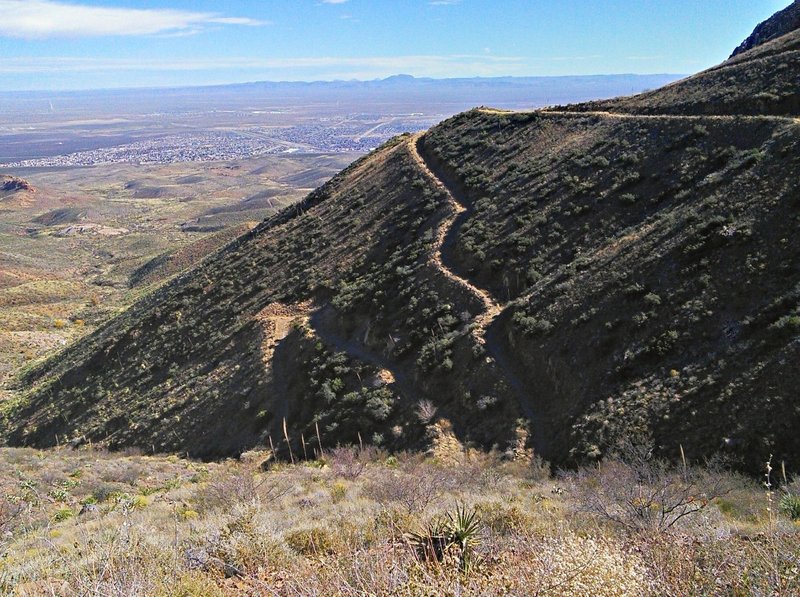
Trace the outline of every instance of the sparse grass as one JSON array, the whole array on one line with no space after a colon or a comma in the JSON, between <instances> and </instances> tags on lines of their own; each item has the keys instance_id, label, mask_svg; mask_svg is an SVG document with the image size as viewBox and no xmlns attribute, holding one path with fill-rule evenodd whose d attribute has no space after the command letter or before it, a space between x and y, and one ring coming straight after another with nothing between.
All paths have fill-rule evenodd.
<instances>
[{"instance_id":1,"label":"sparse grass","mask_svg":"<svg viewBox=\"0 0 800 597\"><path fill-rule=\"evenodd\" d=\"M756 502L764 514L767 504L763 489L737 476L726 477L734 489L725 497L732 504L724 517L714 501L689 525L674 526L663 533L646 527L633 532L579 513L583 494L554 479L532 480L524 468L489 455L470 452L464 462L445 467L410 453L391 460L379 451L364 449L356 477L345 467L312 463L289 465L276 462L265 472L258 458L204 464L168 457L122 456L89 449L43 451L0 449L0 552L0 591L24 595L55 594L176 595L420 594L601 595L769 594L780 589L787 595L800 590L800 582L791 567L800 555L799 529L786 519L754 521L746 512ZM434 497L409 509L403 502L376 495L375 488L397 473L408 479L434 479L439 485ZM82 503L89 503L97 482L117 486L119 494L80 514ZM611 470L620 463L603 463Z\"/></svg>"}]
</instances>

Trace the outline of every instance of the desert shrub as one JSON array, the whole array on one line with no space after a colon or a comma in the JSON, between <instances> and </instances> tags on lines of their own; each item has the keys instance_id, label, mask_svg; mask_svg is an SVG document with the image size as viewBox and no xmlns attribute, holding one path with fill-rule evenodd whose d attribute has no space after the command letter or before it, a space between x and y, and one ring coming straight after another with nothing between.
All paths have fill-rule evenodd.
<instances>
[{"instance_id":1,"label":"desert shrub","mask_svg":"<svg viewBox=\"0 0 800 597\"><path fill-rule=\"evenodd\" d=\"M165 592L162 594L169 597L224 597L225 593L214 581L212 578L197 571L189 571L183 573L171 582L169 587L165 587Z\"/></svg>"},{"instance_id":2,"label":"desert shrub","mask_svg":"<svg viewBox=\"0 0 800 597\"><path fill-rule=\"evenodd\" d=\"M606 460L597 467L586 467L564 476L569 483L577 509L622 526L628 530L662 532L667 531L685 518L704 510L714 499L731 491L739 481L713 464L702 468L688 466L676 467L667 462L652 455L652 448L646 445L624 444L616 456Z\"/></svg>"},{"instance_id":3,"label":"desert shrub","mask_svg":"<svg viewBox=\"0 0 800 597\"><path fill-rule=\"evenodd\" d=\"M545 539L542 545L537 546L539 553L532 558L533 570L522 569L521 579L528 575L533 576L531 586L537 587L537 594L552 595L633 596L651 594L650 583L645 567L639 559L623 552L609 540L595 537L582 537L567 531L563 536Z\"/></svg>"},{"instance_id":4,"label":"desert shrub","mask_svg":"<svg viewBox=\"0 0 800 597\"><path fill-rule=\"evenodd\" d=\"M211 481L197 492L195 500L200 511L205 512L217 509L230 510L235 504L250 503L258 501L267 502L278 500L290 491L292 487L278 474L255 475L250 470L236 469L235 470Z\"/></svg>"},{"instance_id":5,"label":"desert shrub","mask_svg":"<svg viewBox=\"0 0 800 597\"><path fill-rule=\"evenodd\" d=\"M67 507L63 507L58 509L53 515L53 519L55 522L59 522L67 520L73 517L75 513L71 508Z\"/></svg>"},{"instance_id":6,"label":"desert shrub","mask_svg":"<svg viewBox=\"0 0 800 597\"><path fill-rule=\"evenodd\" d=\"M493 501L491 502L481 502L475 505L475 509L486 528L501 535L507 535L522 530L527 524L529 519L528 514L521 509L515 504L508 505L500 502Z\"/></svg>"},{"instance_id":7,"label":"desert shrub","mask_svg":"<svg viewBox=\"0 0 800 597\"><path fill-rule=\"evenodd\" d=\"M366 551L349 552L315 560L285 576L285 585L283 594L294 595L314 594L319 595L375 595L448 594L436 592L433 587L424 592L427 587L421 583L411 584L410 571L414 569L415 559L408 549L404 546L395 542L383 542Z\"/></svg>"},{"instance_id":8,"label":"desert shrub","mask_svg":"<svg viewBox=\"0 0 800 597\"><path fill-rule=\"evenodd\" d=\"M23 510L23 506L21 502L13 502L6 496L0 495L0 541L1 543L7 532L10 532L21 515Z\"/></svg>"},{"instance_id":9,"label":"desert shrub","mask_svg":"<svg viewBox=\"0 0 800 597\"><path fill-rule=\"evenodd\" d=\"M347 487L344 483L340 482L336 482L331 486L330 493L332 501L335 503L341 502L346 496L347 492Z\"/></svg>"},{"instance_id":10,"label":"desert shrub","mask_svg":"<svg viewBox=\"0 0 800 597\"><path fill-rule=\"evenodd\" d=\"M536 482L541 482L550 479L551 475L551 469L550 464L539 455L538 454L534 454L530 461L530 464L525 475L528 480Z\"/></svg>"},{"instance_id":11,"label":"desert shrub","mask_svg":"<svg viewBox=\"0 0 800 597\"><path fill-rule=\"evenodd\" d=\"M355 480L363 473L367 465L368 455L363 454L357 447L346 446L348 447L337 447L326 454L327 460L333 472L337 476L349 480Z\"/></svg>"},{"instance_id":12,"label":"desert shrub","mask_svg":"<svg viewBox=\"0 0 800 597\"><path fill-rule=\"evenodd\" d=\"M314 527L306 529L301 529L293 530L287 533L284 538L288 546L296 552L302 555L328 555L339 552L343 547L341 537L329 529L320 527Z\"/></svg>"},{"instance_id":13,"label":"desert shrub","mask_svg":"<svg viewBox=\"0 0 800 597\"><path fill-rule=\"evenodd\" d=\"M100 483L92 487L90 486L91 495L95 502L100 503L116 498L122 493L119 487L115 485L107 483Z\"/></svg>"},{"instance_id":14,"label":"desert shrub","mask_svg":"<svg viewBox=\"0 0 800 597\"><path fill-rule=\"evenodd\" d=\"M252 573L263 567L285 567L294 555L285 542L265 531L255 520L256 513L253 509L245 508L220 531L208 537L203 547L196 552L200 554L206 553L218 563L234 567L238 570Z\"/></svg>"},{"instance_id":15,"label":"desert shrub","mask_svg":"<svg viewBox=\"0 0 800 597\"><path fill-rule=\"evenodd\" d=\"M800 520L800 495L787 492L780 498L779 506L781 511L792 520Z\"/></svg>"},{"instance_id":16,"label":"desert shrub","mask_svg":"<svg viewBox=\"0 0 800 597\"><path fill-rule=\"evenodd\" d=\"M528 316L521 312L515 312L513 319L513 323L521 329L524 334L532 336L539 335L546 335L553 329L553 325L548 319L537 319L536 317Z\"/></svg>"},{"instance_id":17,"label":"desert shrub","mask_svg":"<svg viewBox=\"0 0 800 597\"><path fill-rule=\"evenodd\" d=\"M364 491L366 496L382 504L389 503L396 503L402 506L409 513L422 511L441 497L453 484L453 478L446 470L427 463L423 463L415 466L406 466L401 470L384 470L376 474L374 479L367 484Z\"/></svg>"},{"instance_id":18,"label":"desert shrub","mask_svg":"<svg viewBox=\"0 0 800 597\"><path fill-rule=\"evenodd\" d=\"M143 469L141 465L137 463L124 460L117 462L110 462L101 475L102 481L111 482L123 483L134 487L139 478L143 473Z\"/></svg>"},{"instance_id":19,"label":"desert shrub","mask_svg":"<svg viewBox=\"0 0 800 597\"><path fill-rule=\"evenodd\" d=\"M419 402L415 411L418 419L423 424L428 424L433 420L437 412L437 408L431 401L426 399Z\"/></svg>"}]
</instances>

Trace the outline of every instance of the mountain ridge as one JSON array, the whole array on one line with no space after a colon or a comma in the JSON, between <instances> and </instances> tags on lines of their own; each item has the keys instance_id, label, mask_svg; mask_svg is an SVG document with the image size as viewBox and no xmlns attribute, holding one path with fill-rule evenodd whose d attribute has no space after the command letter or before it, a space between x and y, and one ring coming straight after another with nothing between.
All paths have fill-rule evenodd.
<instances>
[{"instance_id":1,"label":"mountain ridge","mask_svg":"<svg viewBox=\"0 0 800 597\"><path fill-rule=\"evenodd\" d=\"M791 5L775 14L768 19L757 25L752 34L741 44L737 47L731 55L732 58L740 54L800 28L800 2L795 0Z\"/></svg>"},{"instance_id":2,"label":"mountain ridge","mask_svg":"<svg viewBox=\"0 0 800 597\"><path fill-rule=\"evenodd\" d=\"M622 437L649 439L665 454L681 449L695 459L733 445L741 467L757 468L767 452L789 459L800 456L800 443L793 430L800 416L796 399L800 289L796 235L800 123L788 92L797 97L797 32L760 45L719 66L656 91L626 98L527 112L478 108L446 120L421 136L400 136L354 164L301 202L257 226L60 355L27 371L17 382L22 393L4 410L3 437L12 444L51 445L65 436L102 441L114 448L135 445L211 458L233 454L279 439L284 424L295 449L320 426L325 444L350 443L361 437L394 450L420 447L426 432L415 412L422 402L432 403L462 441L503 449L515 443L521 417L531 427L530 446L559 466L602 456ZM764 88L776 90L773 98L750 99Z\"/></svg>"}]
</instances>

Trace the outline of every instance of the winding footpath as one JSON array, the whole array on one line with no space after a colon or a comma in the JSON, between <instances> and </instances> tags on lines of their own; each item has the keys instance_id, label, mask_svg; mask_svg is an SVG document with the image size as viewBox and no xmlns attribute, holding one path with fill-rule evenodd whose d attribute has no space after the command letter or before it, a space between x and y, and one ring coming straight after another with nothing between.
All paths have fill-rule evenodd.
<instances>
[{"instance_id":1,"label":"winding footpath","mask_svg":"<svg viewBox=\"0 0 800 597\"><path fill-rule=\"evenodd\" d=\"M454 236L463 221L468 210L464 202L459 201L457 192L445 183L428 164L421 148L424 133L418 133L410 138L408 145L409 152L416 165L436 187L443 192L450 209L450 214L439 223L435 234L436 243L430 259L431 264L445 277L468 292L478 300L484 309L472 322L471 333L477 342L484 346L516 394L521 408L534 425L534 438L537 434L535 409L524 383L514 370L514 363L506 351L496 329L488 329L498 318L508 312L507 308L532 297L540 287L539 283L516 300L501 304L486 291L478 287L446 265L442 252L449 236ZM773 116L707 115L672 115L615 113L604 111L590 111L578 112L551 110L507 111L481 107L477 112L490 115L537 114L545 116L580 118L588 116L611 120L721 121L731 122L752 121L762 122L767 121L800 124L800 119L795 117ZM596 257L610 259L634 238L651 232L656 222L650 222L644 231L618 239L597 251Z\"/></svg>"},{"instance_id":2,"label":"winding footpath","mask_svg":"<svg viewBox=\"0 0 800 597\"><path fill-rule=\"evenodd\" d=\"M459 225L459 221L468 211L466 205L457 199L457 193L438 176L428 164L420 147L422 142L423 132L411 138L408 145L410 154L417 166L436 187L443 192L451 213L439 223L435 234L436 243L430 259L431 264L447 279L469 292L483 305L483 311L467 324L471 327L470 332L477 343L483 346L516 397L520 407L533 426L534 440L543 436L538 426L535 407L524 382L514 370L513 364L500 342L495 339L497 333L490 333L489 328L506 310L511 303L501 304L491 296L489 292L478 287L446 265L442 253L448 236L455 234Z\"/></svg>"},{"instance_id":3,"label":"winding footpath","mask_svg":"<svg viewBox=\"0 0 800 597\"><path fill-rule=\"evenodd\" d=\"M482 304L483 312L474 319L476 336L483 343L483 331L503 310L504 306L499 303L486 291L476 286L468 280L456 273L444 263L442 252L448 236L454 232L458 217L467 212L466 206L456 198L455 194L433 171L428 165L420 150L423 133L412 136L409 142L409 152L416 165L426 176L444 195L450 210L450 214L438 223L435 236L435 247L429 262L445 277L471 294Z\"/></svg>"},{"instance_id":4,"label":"winding footpath","mask_svg":"<svg viewBox=\"0 0 800 597\"><path fill-rule=\"evenodd\" d=\"M409 399L413 400L418 393L410 376L393 362L376 351L372 350L362 343L344 338L332 329L328 320L333 315L331 307L322 307L309 316L307 322L316 336L320 338L325 344L332 346L337 350L368 364L372 365L378 369L386 371L390 374L392 379L390 385L394 384Z\"/></svg>"},{"instance_id":5,"label":"winding footpath","mask_svg":"<svg viewBox=\"0 0 800 597\"><path fill-rule=\"evenodd\" d=\"M515 370L517 366L507 353L499 329L490 328L500 317L508 315L509 308L534 295L542 284L537 284L521 297L506 303L500 303L487 291L479 287L447 265L443 253L445 247L454 240L469 211L465 202L459 201L458 192L437 175L426 160L422 148L424 132L410 136L407 146L409 154L416 166L445 198L449 212L438 224L435 231L435 242L428 263L448 280L474 298L481 307L481 312L466 324L474 340L483 346L516 396L520 407L533 426L534 440L546 434L541 432L535 406L525 383ZM311 308L307 303L291 315L299 316L323 342L360 360L390 373L393 379L392 383L412 401L418 394L411 376L397 368L395 363L363 344L340 336L331 326L329 307ZM744 120L789 122L796 125L800 123L800 119L792 117L770 116L708 115L685 116L677 115L643 115L594 111L578 112L538 110L529 112L509 111L481 108L478 112L491 115L504 115L537 113L543 116L566 117L576 118L590 116L611 120L646 119L653 120L740 121ZM597 258L611 258L633 239L634 234L616 240L597 250ZM272 356L275 344L281 340L282 333L276 334L272 324L266 329L269 346L265 346L265 356ZM646 230L638 233L636 238L651 231L655 223L651 222Z\"/></svg>"}]
</instances>

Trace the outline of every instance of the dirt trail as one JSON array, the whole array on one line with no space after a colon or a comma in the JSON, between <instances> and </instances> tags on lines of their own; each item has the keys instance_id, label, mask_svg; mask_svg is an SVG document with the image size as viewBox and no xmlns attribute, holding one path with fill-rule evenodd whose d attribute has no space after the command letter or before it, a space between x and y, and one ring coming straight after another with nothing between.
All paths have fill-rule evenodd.
<instances>
[{"instance_id":1,"label":"dirt trail","mask_svg":"<svg viewBox=\"0 0 800 597\"><path fill-rule=\"evenodd\" d=\"M736 122L758 121L762 122L767 121L799 123L800 119L789 116L759 115L687 115L665 114L643 114L600 111L568 111L545 109L514 111L489 108L479 108L477 112L492 115L535 114L543 116L574 117L592 116L615 120L662 120L683 121L687 120L694 121L723 121Z\"/></svg>"},{"instance_id":2,"label":"dirt trail","mask_svg":"<svg viewBox=\"0 0 800 597\"><path fill-rule=\"evenodd\" d=\"M460 215L466 213L467 209L464 204L458 201L454 193L430 168L419 150L422 134L417 134L410 139L409 146L410 154L418 167L445 195L451 213L440 222L436 230L435 237L436 241L434 250L430 258L431 264L447 278L467 291L478 299L483 306L483 312L475 319L477 335L482 336L482 332L504 308L486 291L476 286L468 280L456 273L443 262L442 251L448 237L456 231L456 222Z\"/></svg>"},{"instance_id":3,"label":"dirt trail","mask_svg":"<svg viewBox=\"0 0 800 597\"><path fill-rule=\"evenodd\" d=\"M272 378L272 384L277 388L283 388L287 385L287 381L284 377L285 373L279 368L274 367L274 358L275 352L279 345L289 334L294 324L308 322L311 306L310 301L297 304L271 303L259 312L254 318L262 325L261 357L265 373ZM279 438L283 420L288 419L289 407L289 402L285 395L275 397L273 404L274 413L270 431L275 438Z\"/></svg>"},{"instance_id":4,"label":"dirt trail","mask_svg":"<svg viewBox=\"0 0 800 597\"><path fill-rule=\"evenodd\" d=\"M379 371L377 377L390 385L395 384L407 399L414 400L418 393L410 376L399 368L388 358L360 342L345 338L341 336L333 330L329 320L334 315L332 307L323 307L315 311L308 320L309 324L316 336L320 338L324 343L361 361L375 366Z\"/></svg>"},{"instance_id":5,"label":"dirt trail","mask_svg":"<svg viewBox=\"0 0 800 597\"><path fill-rule=\"evenodd\" d=\"M261 348L261 356L265 369L271 368L274 352L279 343L288 336L294 322L303 322L307 320L311 309L310 302L291 305L280 303L270 303L254 317L261 324L263 333Z\"/></svg>"},{"instance_id":6,"label":"dirt trail","mask_svg":"<svg viewBox=\"0 0 800 597\"><path fill-rule=\"evenodd\" d=\"M334 315L333 310L330 306L318 306L309 301L296 304L270 303L254 317L262 326L261 356L265 372L270 373L276 388L282 388L288 383L281 371L273 366L273 359L280 344L289 334L295 325L308 325L316 337L335 350L343 352L356 359L374 366L379 370L375 381L388 385L396 385L408 399L413 400L418 393L410 376L397 368L393 362L379 353L356 341L345 338L336 333L331 325L331 319ZM277 396L274 404L275 408L272 432L279 436L283 419L288 418L289 402Z\"/></svg>"},{"instance_id":7,"label":"dirt trail","mask_svg":"<svg viewBox=\"0 0 800 597\"><path fill-rule=\"evenodd\" d=\"M448 236L454 237L467 211L465 204L458 200L456 191L450 188L429 166L420 150L422 133L410 138L409 150L416 164L435 185L444 192L451 210L451 214L440 222L436 232L436 245L431 257L431 262L445 277L464 288L480 300L484 309L471 323L471 333L476 342L482 345L516 396L521 410L531 422L534 434L533 439L535 449L540 450L545 447L542 442L544 432L538 419L534 402L523 379L516 374L513 364L496 329L489 329L505 311L510 303L502 304L496 300L486 291L478 287L452 270L443 260L442 251L448 240Z\"/></svg>"}]
</instances>

